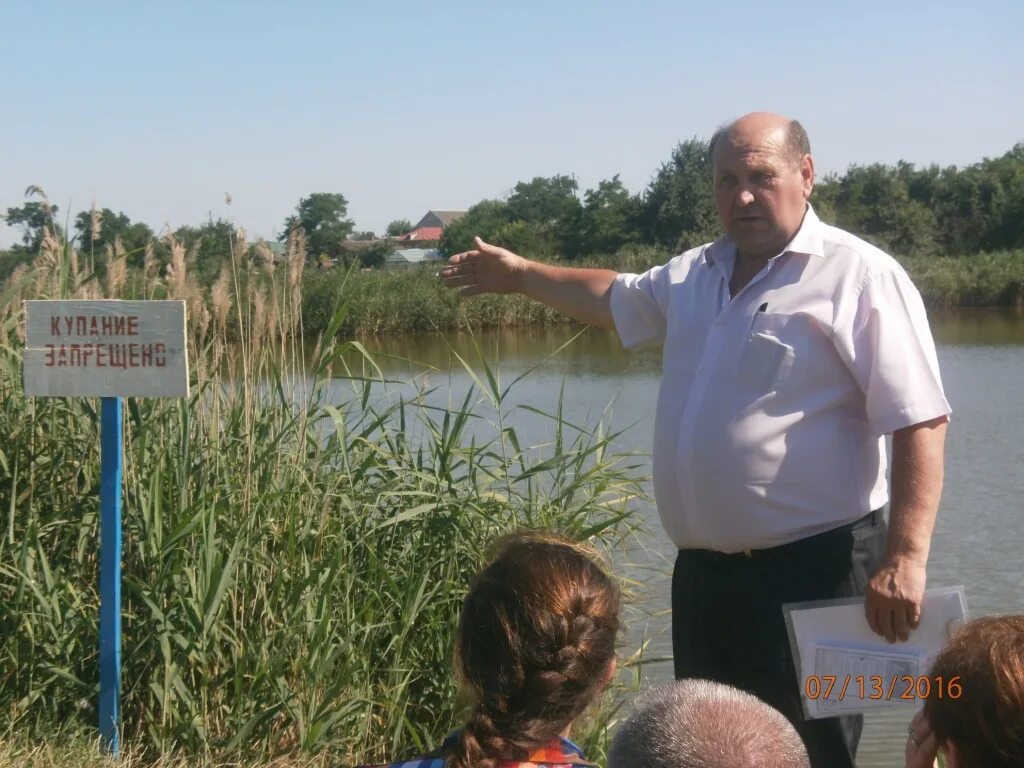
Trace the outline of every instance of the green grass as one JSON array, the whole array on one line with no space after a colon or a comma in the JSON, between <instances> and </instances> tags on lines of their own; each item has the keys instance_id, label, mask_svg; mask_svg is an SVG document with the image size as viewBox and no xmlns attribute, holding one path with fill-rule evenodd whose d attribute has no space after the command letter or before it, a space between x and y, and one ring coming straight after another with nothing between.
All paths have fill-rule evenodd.
<instances>
[{"instance_id":1,"label":"green grass","mask_svg":"<svg viewBox=\"0 0 1024 768\"><path fill-rule=\"evenodd\" d=\"M96 738L85 733L56 732L37 742L22 736L0 737L0 768L110 768L114 765L109 756L103 753ZM240 755L218 757L179 753L159 756L147 755L144 750L130 746L121 750L117 764L123 768L328 768L332 763L328 754L313 755L298 753L265 758Z\"/></svg>"},{"instance_id":2,"label":"green grass","mask_svg":"<svg viewBox=\"0 0 1024 768\"><path fill-rule=\"evenodd\" d=\"M294 273L271 275L262 296L238 278L253 270L238 262L230 293L241 342L226 345L217 305L186 277L141 287L143 294L187 298L194 389L189 399L128 399L125 424L123 721L125 742L142 765L164 755L261 761L277 755L329 756L343 764L409 756L435 745L459 721L460 711L448 661L461 598L487 544L499 533L518 527L553 528L610 548L629 533L632 505L641 497L639 460L611 452L612 436L600 424L578 427L550 412L550 439L542 446L521 445L507 397L513 389L483 360L465 361L475 385L465 398L439 409L381 392L391 388L358 342L333 342L347 321L344 309L331 313L310 364L302 361L299 281ZM0 766L50 741L55 726L88 734L96 721L98 608L98 402L88 398L26 398L21 385L20 298L95 296L95 282L77 273L68 248L41 254L33 271L0 290L0 616L0 728L18 736L0 750ZM616 703L612 695L578 733L593 756L601 757ZM355 284L337 294L347 299Z\"/></svg>"}]
</instances>

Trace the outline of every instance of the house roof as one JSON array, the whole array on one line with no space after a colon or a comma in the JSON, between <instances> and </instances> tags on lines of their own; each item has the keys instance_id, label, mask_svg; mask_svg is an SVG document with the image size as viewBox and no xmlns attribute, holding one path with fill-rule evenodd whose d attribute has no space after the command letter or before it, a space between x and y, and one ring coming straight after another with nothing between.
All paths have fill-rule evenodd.
<instances>
[{"instance_id":1,"label":"house roof","mask_svg":"<svg viewBox=\"0 0 1024 768\"><path fill-rule=\"evenodd\" d=\"M440 239L443 233L443 227L420 227L400 236L398 240L402 241L423 240L430 241L435 241Z\"/></svg>"},{"instance_id":2,"label":"house roof","mask_svg":"<svg viewBox=\"0 0 1024 768\"><path fill-rule=\"evenodd\" d=\"M466 211L436 211L430 211L441 220L444 226L448 226L453 221L463 217L466 213Z\"/></svg>"},{"instance_id":3,"label":"house roof","mask_svg":"<svg viewBox=\"0 0 1024 768\"><path fill-rule=\"evenodd\" d=\"M434 210L430 210L416 225L414 229L429 225L435 225L434 222L439 221L442 227L447 227L451 222L460 218L466 214L466 211L454 211L450 210L446 211Z\"/></svg>"}]
</instances>

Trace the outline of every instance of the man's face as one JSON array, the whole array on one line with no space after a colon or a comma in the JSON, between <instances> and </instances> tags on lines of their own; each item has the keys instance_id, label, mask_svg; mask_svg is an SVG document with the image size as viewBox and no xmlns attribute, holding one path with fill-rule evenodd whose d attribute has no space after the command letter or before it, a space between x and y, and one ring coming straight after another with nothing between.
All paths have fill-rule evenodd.
<instances>
[{"instance_id":1,"label":"man's face","mask_svg":"<svg viewBox=\"0 0 1024 768\"><path fill-rule=\"evenodd\" d=\"M765 132L740 131L722 137L716 144L713 161L715 203L722 226L736 244L741 255L746 258L769 258L778 254L799 229L813 184L813 162L809 154L797 159L786 150L784 129Z\"/></svg>"}]
</instances>

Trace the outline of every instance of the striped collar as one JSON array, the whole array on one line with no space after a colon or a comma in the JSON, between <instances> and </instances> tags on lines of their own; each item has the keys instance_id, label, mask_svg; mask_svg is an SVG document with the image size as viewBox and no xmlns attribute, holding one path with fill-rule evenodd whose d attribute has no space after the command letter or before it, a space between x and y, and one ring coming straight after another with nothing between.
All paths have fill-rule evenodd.
<instances>
[{"instance_id":1,"label":"striped collar","mask_svg":"<svg viewBox=\"0 0 1024 768\"><path fill-rule=\"evenodd\" d=\"M498 761L500 768L509 768L535 766L588 766L593 765L585 760L583 749L569 739L561 737L532 751L525 761L507 760ZM442 768L445 759L439 757L422 757L413 760L379 766L377 768ZM458 731L447 737L438 753L443 755L458 740Z\"/></svg>"},{"instance_id":2,"label":"striped collar","mask_svg":"<svg viewBox=\"0 0 1024 768\"><path fill-rule=\"evenodd\" d=\"M567 764L576 764L587 765L582 748L567 738L559 737L547 744L532 751L525 762L529 763L562 765ZM442 752L445 752L456 743L459 733L455 732L447 737L442 747ZM502 768L506 765L510 766L521 765L522 763L512 760L499 762Z\"/></svg>"}]
</instances>

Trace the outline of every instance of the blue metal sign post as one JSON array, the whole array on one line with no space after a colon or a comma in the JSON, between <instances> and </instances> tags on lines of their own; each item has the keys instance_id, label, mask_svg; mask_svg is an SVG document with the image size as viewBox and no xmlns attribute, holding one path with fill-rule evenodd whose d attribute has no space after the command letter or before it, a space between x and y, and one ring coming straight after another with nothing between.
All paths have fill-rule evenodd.
<instances>
[{"instance_id":1,"label":"blue metal sign post","mask_svg":"<svg viewBox=\"0 0 1024 768\"><path fill-rule=\"evenodd\" d=\"M120 737L121 630L122 482L123 427L122 422L122 399L117 397L102 397L101 402L101 449L100 612L100 670L99 727L103 748L117 758L119 753Z\"/></svg>"}]
</instances>

